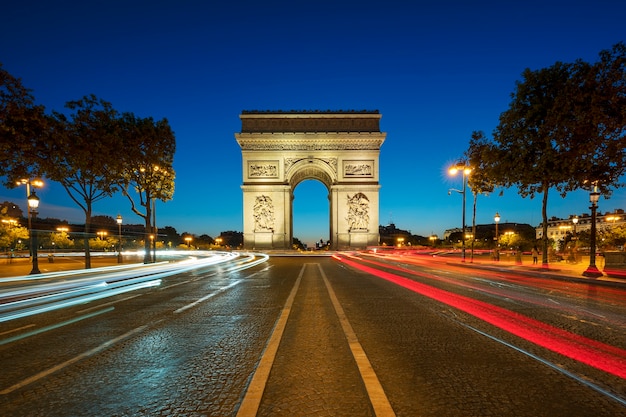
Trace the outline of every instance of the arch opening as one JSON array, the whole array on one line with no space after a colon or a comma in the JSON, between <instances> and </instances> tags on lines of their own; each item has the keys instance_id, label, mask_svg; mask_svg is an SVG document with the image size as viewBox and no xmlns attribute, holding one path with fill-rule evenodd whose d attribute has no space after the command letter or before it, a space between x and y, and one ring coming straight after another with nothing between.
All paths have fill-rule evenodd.
<instances>
[{"instance_id":1,"label":"arch opening","mask_svg":"<svg viewBox=\"0 0 626 417\"><path fill-rule=\"evenodd\" d=\"M292 230L294 242L297 239L311 249L315 249L326 244L330 241L330 209L329 190L320 180L309 178L301 181L296 185L293 191L292 208L292 215L293 225Z\"/></svg>"}]
</instances>

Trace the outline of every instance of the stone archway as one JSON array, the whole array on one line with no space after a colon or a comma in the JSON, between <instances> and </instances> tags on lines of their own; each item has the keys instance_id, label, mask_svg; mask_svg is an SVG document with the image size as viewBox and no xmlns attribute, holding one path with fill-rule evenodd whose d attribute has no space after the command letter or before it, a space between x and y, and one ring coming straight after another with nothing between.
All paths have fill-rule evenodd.
<instances>
[{"instance_id":1,"label":"stone archway","mask_svg":"<svg viewBox=\"0 0 626 417\"><path fill-rule=\"evenodd\" d=\"M287 249L291 247L293 223L292 201L295 187L305 179L314 179L323 183L327 189L330 203L330 236L332 249L355 249L378 244L379 167L380 148L387 135L379 130L380 115L379 111L297 112L265 111L244 111L240 116L242 123L241 132L234 135L242 151L243 173L243 223L244 247L248 249Z\"/></svg>"}]
</instances>

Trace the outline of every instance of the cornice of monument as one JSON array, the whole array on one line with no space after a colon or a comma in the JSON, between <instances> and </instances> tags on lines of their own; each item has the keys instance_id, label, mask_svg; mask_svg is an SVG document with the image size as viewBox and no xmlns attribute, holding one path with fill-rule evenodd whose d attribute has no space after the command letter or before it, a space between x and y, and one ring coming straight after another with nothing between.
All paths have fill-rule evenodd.
<instances>
[{"instance_id":1,"label":"cornice of monument","mask_svg":"<svg viewBox=\"0 0 626 417\"><path fill-rule=\"evenodd\" d=\"M314 150L379 150L385 139L387 133L381 132L375 132L353 133L352 132L298 133L287 132L285 133L239 133L235 134L236 139L242 150L289 150L298 151L305 150L309 151Z\"/></svg>"}]
</instances>

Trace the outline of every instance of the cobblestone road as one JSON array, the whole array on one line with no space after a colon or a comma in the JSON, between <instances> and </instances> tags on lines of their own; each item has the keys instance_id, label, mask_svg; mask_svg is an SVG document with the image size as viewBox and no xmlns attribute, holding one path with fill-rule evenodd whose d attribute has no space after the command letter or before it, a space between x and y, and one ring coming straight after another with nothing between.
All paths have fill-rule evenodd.
<instances>
[{"instance_id":1,"label":"cobblestone road","mask_svg":"<svg viewBox=\"0 0 626 417\"><path fill-rule=\"evenodd\" d=\"M23 381L24 385L0 395L0 409L5 416L236 416L268 349L268 343L278 326L280 314L289 313L258 408L257 416L373 416L378 398L372 398L354 355L353 345L331 297L334 293L390 404L397 416L626 416L624 405L551 367L536 358L577 370L571 361L507 334L451 307L346 266L330 258L274 257L265 265L231 274L217 268L189 273L165 280L160 288L142 291L133 297L118 297L113 305L91 304L31 319L0 325L0 391ZM96 316L12 342L7 338L86 314L84 308L102 312ZM587 374L618 392L625 380L597 372ZM178 313L181 308L202 299L207 300ZM533 315L535 308L529 305L523 311ZM289 305L290 295L294 290L293 304ZM29 382L28 377L41 376Z\"/></svg>"}]
</instances>

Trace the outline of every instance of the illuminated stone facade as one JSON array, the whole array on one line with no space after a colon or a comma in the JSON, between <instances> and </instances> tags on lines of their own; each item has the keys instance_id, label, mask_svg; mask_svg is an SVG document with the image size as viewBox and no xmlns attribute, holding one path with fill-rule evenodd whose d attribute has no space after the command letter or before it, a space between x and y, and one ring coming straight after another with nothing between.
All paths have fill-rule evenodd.
<instances>
[{"instance_id":1,"label":"illuminated stone facade","mask_svg":"<svg viewBox=\"0 0 626 417\"><path fill-rule=\"evenodd\" d=\"M379 128L381 116L378 111L296 111L292 112L270 111L247 111L241 113L242 130L234 135L242 151L243 185L243 221L244 247L248 249L291 249L293 222L293 192L299 183L308 179L318 180L326 186L330 207L329 226L332 249L362 248L379 244L379 153L386 136Z\"/></svg>"}]
</instances>

